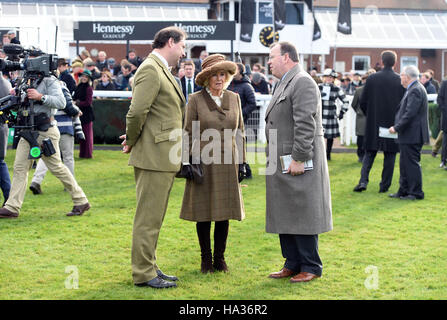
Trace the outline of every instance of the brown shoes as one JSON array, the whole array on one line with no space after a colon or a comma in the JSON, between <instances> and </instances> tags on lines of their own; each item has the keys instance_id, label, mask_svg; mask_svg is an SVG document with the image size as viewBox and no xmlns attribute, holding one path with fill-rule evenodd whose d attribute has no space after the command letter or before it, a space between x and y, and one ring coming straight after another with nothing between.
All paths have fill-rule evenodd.
<instances>
[{"instance_id":1,"label":"brown shoes","mask_svg":"<svg viewBox=\"0 0 447 320\"><path fill-rule=\"evenodd\" d=\"M71 212L67 213L67 216L79 216L83 214L85 212L90 209L90 205L87 201L87 203L82 205L76 206L74 206Z\"/></svg>"},{"instance_id":2,"label":"brown shoes","mask_svg":"<svg viewBox=\"0 0 447 320\"><path fill-rule=\"evenodd\" d=\"M292 283L303 282L308 282L314 279L314 278L318 278L321 277L314 274L306 272L302 272L298 274L290 279L291 284Z\"/></svg>"},{"instance_id":3,"label":"brown shoes","mask_svg":"<svg viewBox=\"0 0 447 320\"><path fill-rule=\"evenodd\" d=\"M270 278L278 279L283 278L294 276L297 272L290 270L284 267L284 268L279 271L280 272L275 272L270 274L269 277Z\"/></svg>"},{"instance_id":4,"label":"brown shoes","mask_svg":"<svg viewBox=\"0 0 447 320\"><path fill-rule=\"evenodd\" d=\"M10 211L4 207L3 207L1 208L0 209L0 218L17 218L19 214Z\"/></svg>"}]
</instances>

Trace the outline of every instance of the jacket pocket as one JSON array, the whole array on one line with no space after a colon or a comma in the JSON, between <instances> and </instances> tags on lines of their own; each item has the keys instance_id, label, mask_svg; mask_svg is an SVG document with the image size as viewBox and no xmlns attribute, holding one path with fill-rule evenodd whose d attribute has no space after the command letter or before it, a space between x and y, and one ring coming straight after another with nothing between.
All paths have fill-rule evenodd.
<instances>
[{"instance_id":1,"label":"jacket pocket","mask_svg":"<svg viewBox=\"0 0 447 320\"><path fill-rule=\"evenodd\" d=\"M286 98L286 96L280 96L277 101L276 103L279 103L285 100Z\"/></svg>"},{"instance_id":2,"label":"jacket pocket","mask_svg":"<svg viewBox=\"0 0 447 320\"><path fill-rule=\"evenodd\" d=\"M165 132L155 135L155 143L159 143L165 141L169 141L170 136L170 132Z\"/></svg>"},{"instance_id":3,"label":"jacket pocket","mask_svg":"<svg viewBox=\"0 0 447 320\"><path fill-rule=\"evenodd\" d=\"M163 131L175 128L177 121L169 120L167 121L163 121L161 124L161 130Z\"/></svg>"}]
</instances>

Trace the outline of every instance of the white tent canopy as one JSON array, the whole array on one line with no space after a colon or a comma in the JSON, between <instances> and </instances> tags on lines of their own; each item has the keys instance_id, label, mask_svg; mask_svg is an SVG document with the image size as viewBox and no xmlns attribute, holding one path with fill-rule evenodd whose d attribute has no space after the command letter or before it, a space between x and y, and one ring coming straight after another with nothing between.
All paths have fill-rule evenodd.
<instances>
[{"instance_id":1,"label":"white tent canopy","mask_svg":"<svg viewBox=\"0 0 447 320\"><path fill-rule=\"evenodd\" d=\"M431 11L398 10L364 9L360 10L352 9L352 35L346 35L339 33L336 34L337 14L337 10L330 8L316 8L316 17L319 23L322 33L322 38L328 41L331 46L357 48L398 48L431 49L443 49L447 48L447 11L441 11L437 12Z\"/></svg>"}]
</instances>

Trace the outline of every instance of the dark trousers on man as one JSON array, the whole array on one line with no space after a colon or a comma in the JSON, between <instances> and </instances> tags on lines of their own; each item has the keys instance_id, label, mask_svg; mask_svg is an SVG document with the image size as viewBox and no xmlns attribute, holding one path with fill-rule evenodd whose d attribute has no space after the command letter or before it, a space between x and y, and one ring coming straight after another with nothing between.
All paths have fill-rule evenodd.
<instances>
[{"instance_id":1,"label":"dark trousers on man","mask_svg":"<svg viewBox=\"0 0 447 320\"><path fill-rule=\"evenodd\" d=\"M442 138L442 143L441 160L442 162L447 163L447 132L445 131L443 131Z\"/></svg>"},{"instance_id":2,"label":"dark trousers on man","mask_svg":"<svg viewBox=\"0 0 447 320\"><path fill-rule=\"evenodd\" d=\"M318 253L318 235L302 235L280 234L279 236L283 256L286 260L284 267L295 272L306 272L314 274L318 276L322 276L322 263Z\"/></svg>"},{"instance_id":3,"label":"dark trousers on man","mask_svg":"<svg viewBox=\"0 0 447 320\"><path fill-rule=\"evenodd\" d=\"M394 169L396 153L394 152L384 152L384 161L383 165L382 176L380 184L380 191L384 192L388 190L391 185ZM359 183L363 183L367 185L369 181L369 174L373 164L378 151L376 150L366 150L363 159L361 173L361 177Z\"/></svg>"},{"instance_id":4,"label":"dark trousers on man","mask_svg":"<svg viewBox=\"0 0 447 320\"><path fill-rule=\"evenodd\" d=\"M400 187L398 193L404 196L408 195L412 195L419 199L424 199L424 193L422 190L422 172L420 164L422 144L400 144L400 181L399 179Z\"/></svg>"},{"instance_id":5,"label":"dark trousers on man","mask_svg":"<svg viewBox=\"0 0 447 320\"><path fill-rule=\"evenodd\" d=\"M362 161L363 158L365 153L364 144L364 136L357 136L357 155L359 160Z\"/></svg>"}]
</instances>

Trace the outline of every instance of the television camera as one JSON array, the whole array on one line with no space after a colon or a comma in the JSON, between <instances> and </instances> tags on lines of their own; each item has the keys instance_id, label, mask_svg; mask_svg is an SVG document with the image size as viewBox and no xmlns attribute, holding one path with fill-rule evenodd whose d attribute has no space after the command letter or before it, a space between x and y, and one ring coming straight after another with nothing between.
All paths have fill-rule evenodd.
<instances>
[{"instance_id":1,"label":"television camera","mask_svg":"<svg viewBox=\"0 0 447 320\"><path fill-rule=\"evenodd\" d=\"M10 72L19 70L23 70L23 77L20 78L15 89L15 95L9 95L0 99L0 123L6 123L10 127L14 128L16 135L24 138L30 145L29 159L35 159L40 158L42 151L37 142L38 132L40 115L36 115L34 111L34 103L39 103L27 98L27 90L32 88L36 89L43 79L52 75L57 68L58 55L52 54L46 54L37 49L25 49L21 46L16 44L8 44L3 47L4 52L8 56L8 60L0 59L0 72ZM47 147L51 149L52 145L48 147L48 142L44 142L42 148L45 154Z\"/></svg>"}]
</instances>

